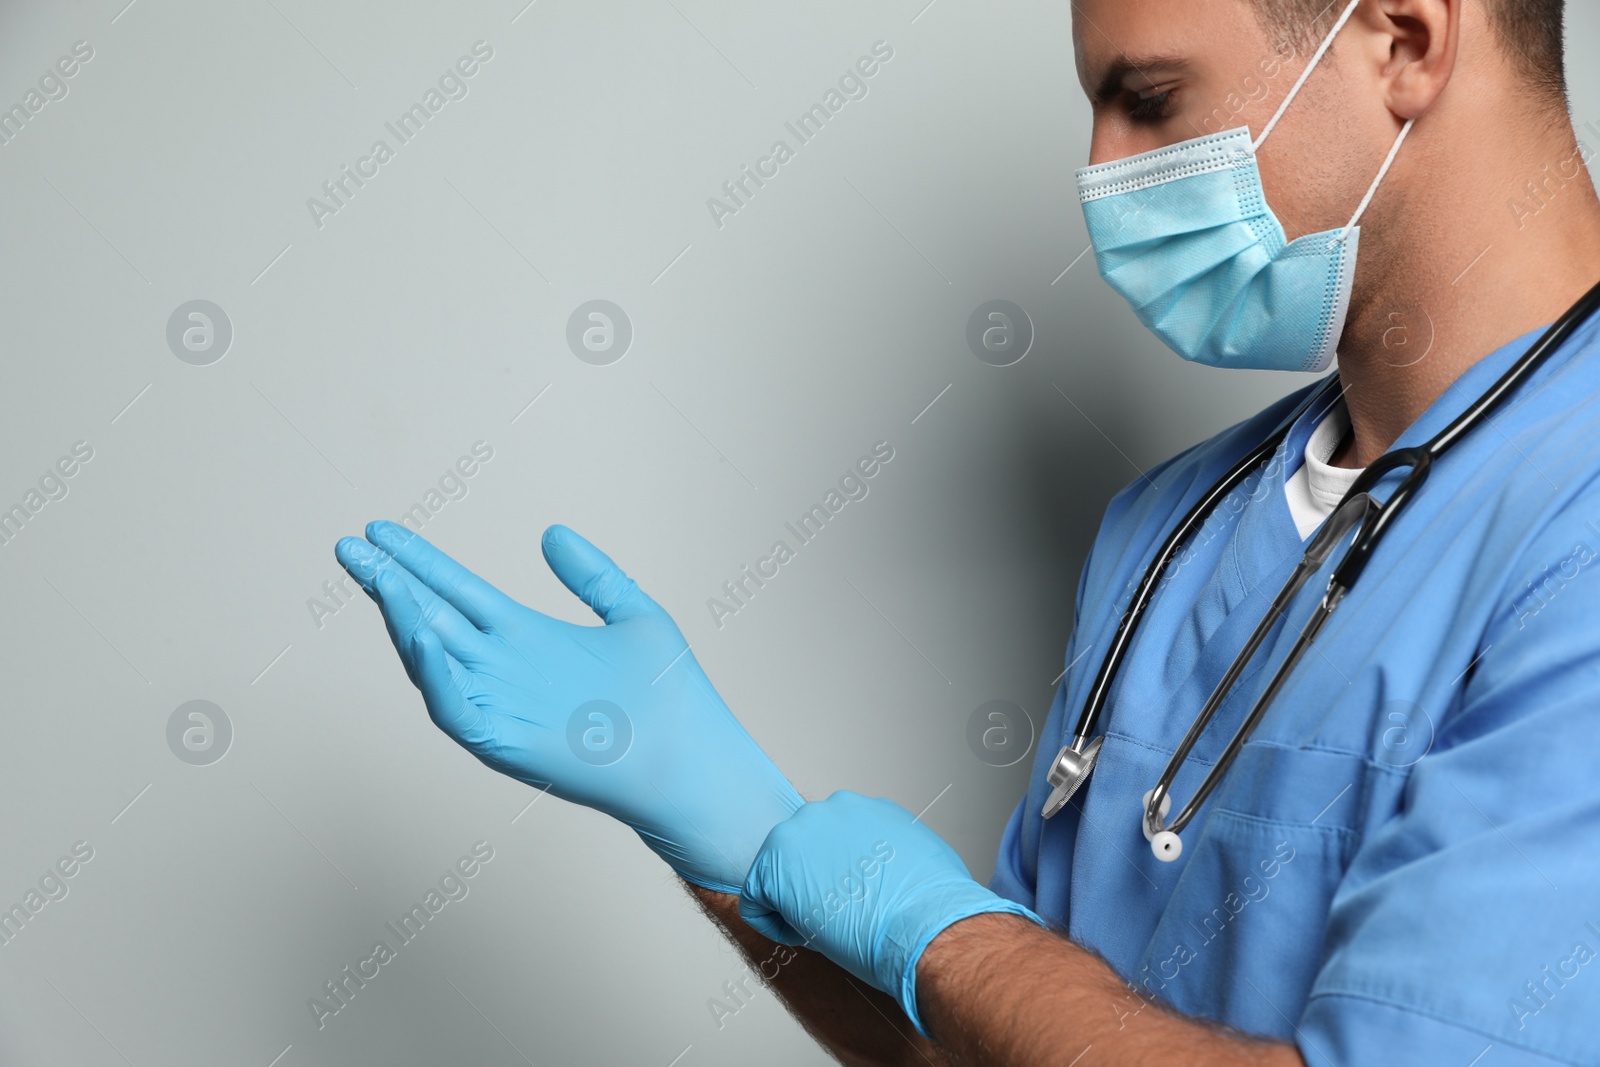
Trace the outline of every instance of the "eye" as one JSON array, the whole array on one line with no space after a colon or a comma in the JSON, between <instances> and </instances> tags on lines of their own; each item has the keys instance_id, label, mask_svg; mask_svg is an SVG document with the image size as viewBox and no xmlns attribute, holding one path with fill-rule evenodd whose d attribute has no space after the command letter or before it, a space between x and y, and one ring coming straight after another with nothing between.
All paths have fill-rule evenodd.
<instances>
[{"instance_id":1,"label":"eye","mask_svg":"<svg viewBox=\"0 0 1600 1067\"><path fill-rule=\"evenodd\" d=\"M1156 122L1168 117L1171 100L1174 94L1173 89L1149 96L1141 95L1129 109L1129 117L1136 122Z\"/></svg>"}]
</instances>

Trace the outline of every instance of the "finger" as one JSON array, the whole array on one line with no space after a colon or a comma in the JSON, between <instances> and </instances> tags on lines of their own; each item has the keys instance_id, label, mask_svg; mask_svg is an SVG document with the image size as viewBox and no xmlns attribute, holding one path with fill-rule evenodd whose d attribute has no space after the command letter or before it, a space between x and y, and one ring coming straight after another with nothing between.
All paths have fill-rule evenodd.
<instances>
[{"instance_id":1,"label":"finger","mask_svg":"<svg viewBox=\"0 0 1600 1067\"><path fill-rule=\"evenodd\" d=\"M415 632L411 641L411 655L415 664L417 685L422 694L431 719L443 732L474 753L493 739L490 716L467 697L469 677L466 671L450 657L434 631L425 627Z\"/></svg>"},{"instance_id":2,"label":"finger","mask_svg":"<svg viewBox=\"0 0 1600 1067\"><path fill-rule=\"evenodd\" d=\"M781 872L774 870L782 864L782 845L774 840L782 828L781 823L768 837L747 873L739 898L739 911L742 919L756 931L774 942L794 946L806 944L807 940L784 918L779 909L779 892L782 882Z\"/></svg>"},{"instance_id":3,"label":"finger","mask_svg":"<svg viewBox=\"0 0 1600 1067\"><path fill-rule=\"evenodd\" d=\"M362 590L375 604L378 600L372 584L377 568L382 564L384 555L363 539L346 536L335 543L335 558L351 577L355 579Z\"/></svg>"},{"instance_id":4,"label":"finger","mask_svg":"<svg viewBox=\"0 0 1600 1067\"><path fill-rule=\"evenodd\" d=\"M759 880L754 867L748 877L738 905L740 916L756 932L776 943L792 946L799 946L807 943L807 939L799 934L765 897L760 888L754 885Z\"/></svg>"},{"instance_id":5,"label":"finger","mask_svg":"<svg viewBox=\"0 0 1600 1067\"><path fill-rule=\"evenodd\" d=\"M457 662L468 663L476 661L476 647L486 642L484 636L457 614L450 618L453 610L423 586L402 567L391 561L377 568L372 583L374 593L393 644L413 684L421 688L415 649L415 638L419 632L428 631L441 640L445 649ZM465 637L463 651L456 653L440 629L441 622L448 623L453 631Z\"/></svg>"},{"instance_id":6,"label":"finger","mask_svg":"<svg viewBox=\"0 0 1600 1067\"><path fill-rule=\"evenodd\" d=\"M478 627L424 584L404 566L385 552L358 538L345 537L336 544L336 557L346 569L382 607L381 597L375 594L374 580L380 572L392 572L411 592L426 623L438 633L450 653L464 662L471 662L481 653L484 637Z\"/></svg>"},{"instance_id":7,"label":"finger","mask_svg":"<svg viewBox=\"0 0 1600 1067\"><path fill-rule=\"evenodd\" d=\"M504 616L510 609L518 606L516 602L440 550L420 535L395 523L379 520L368 524L365 532L368 539L387 552L429 588L482 630L490 629L493 621Z\"/></svg>"},{"instance_id":8,"label":"finger","mask_svg":"<svg viewBox=\"0 0 1600 1067\"><path fill-rule=\"evenodd\" d=\"M417 684L414 652L412 639L417 630L424 627L420 608L399 575L400 567L382 566L377 568L371 580L372 593L379 607L394 648L413 684Z\"/></svg>"},{"instance_id":9,"label":"finger","mask_svg":"<svg viewBox=\"0 0 1600 1067\"><path fill-rule=\"evenodd\" d=\"M662 611L607 555L564 525L554 525L547 529L542 539L543 553L553 572L570 591L588 605L607 624Z\"/></svg>"}]
</instances>

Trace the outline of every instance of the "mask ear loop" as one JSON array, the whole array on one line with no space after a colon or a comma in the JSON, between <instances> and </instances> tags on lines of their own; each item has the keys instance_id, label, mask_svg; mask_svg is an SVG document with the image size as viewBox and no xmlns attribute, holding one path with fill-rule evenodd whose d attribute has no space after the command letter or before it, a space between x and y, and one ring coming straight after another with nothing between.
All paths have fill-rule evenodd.
<instances>
[{"instance_id":1,"label":"mask ear loop","mask_svg":"<svg viewBox=\"0 0 1600 1067\"><path fill-rule=\"evenodd\" d=\"M1259 136L1252 143L1252 153L1256 152L1275 128L1331 46L1339 33L1359 7L1361 0L1351 0L1323 41ZM1348 224L1339 233L1334 243L1343 244L1368 208L1384 178L1390 169L1415 120L1410 118L1404 125L1376 176Z\"/></svg>"},{"instance_id":2,"label":"mask ear loop","mask_svg":"<svg viewBox=\"0 0 1600 1067\"><path fill-rule=\"evenodd\" d=\"M1362 0L1352 0L1324 40L1260 135L1252 144L1252 152L1257 151L1277 124L1330 47L1340 31L1353 15Z\"/></svg>"},{"instance_id":3,"label":"mask ear loop","mask_svg":"<svg viewBox=\"0 0 1600 1067\"><path fill-rule=\"evenodd\" d=\"M1381 168L1350 221L1335 239L1335 243L1343 243L1361 218L1373 199L1381 183L1391 167L1400 149L1416 120L1407 120L1390 150Z\"/></svg>"}]
</instances>

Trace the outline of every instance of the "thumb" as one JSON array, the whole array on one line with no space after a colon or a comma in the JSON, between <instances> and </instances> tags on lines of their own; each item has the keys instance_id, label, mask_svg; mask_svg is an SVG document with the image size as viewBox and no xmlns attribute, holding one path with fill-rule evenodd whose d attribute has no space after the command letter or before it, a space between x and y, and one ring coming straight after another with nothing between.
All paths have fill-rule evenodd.
<instances>
[{"instance_id":1,"label":"thumb","mask_svg":"<svg viewBox=\"0 0 1600 1067\"><path fill-rule=\"evenodd\" d=\"M552 571L569 590L590 607L607 624L621 622L638 616L661 612L660 607L604 553L567 527L558 524L547 528L542 539L543 554Z\"/></svg>"}]
</instances>

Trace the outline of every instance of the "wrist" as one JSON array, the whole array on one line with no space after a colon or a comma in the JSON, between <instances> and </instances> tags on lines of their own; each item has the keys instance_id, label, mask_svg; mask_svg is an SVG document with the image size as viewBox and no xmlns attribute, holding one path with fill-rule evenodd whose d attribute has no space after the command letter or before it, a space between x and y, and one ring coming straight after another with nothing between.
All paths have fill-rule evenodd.
<instances>
[{"instance_id":1,"label":"wrist","mask_svg":"<svg viewBox=\"0 0 1600 1067\"><path fill-rule=\"evenodd\" d=\"M781 773L769 765L771 773L731 775L723 793L671 797L657 788L655 798L662 805L654 815L674 815L688 826L673 838L656 832L655 820L640 820L633 827L643 841L689 883L701 889L737 897L759 850L772 829L792 816L805 801Z\"/></svg>"},{"instance_id":2,"label":"wrist","mask_svg":"<svg viewBox=\"0 0 1600 1067\"><path fill-rule=\"evenodd\" d=\"M910 993L918 1000L918 1014L912 1016L923 1036L932 1037L931 1029L937 1029L942 1021L946 1005L960 1001L975 989L984 987L987 979L975 976L1005 973L1008 959L1013 960L1017 940L1032 935L1035 929L1047 929L1043 920L1026 908L1016 905L1019 910L980 912L955 921L945 927L931 939L915 964L915 984Z\"/></svg>"},{"instance_id":3,"label":"wrist","mask_svg":"<svg viewBox=\"0 0 1600 1067\"><path fill-rule=\"evenodd\" d=\"M927 989L923 984L930 975L935 982L949 972L951 959L960 956L964 947L995 933L1035 926L1045 927L1044 920L1021 904L999 896L975 881L965 880L962 884L947 888L934 913L939 919L914 929L890 929L887 941L905 947L904 960L898 964L899 982L886 990L896 996L909 1019L924 1037L932 1037L919 1007L919 999ZM901 915L909 915L914 909L906 909ZM931 950L934 959L927 960Z\"/></svg>"}]
</instances>

